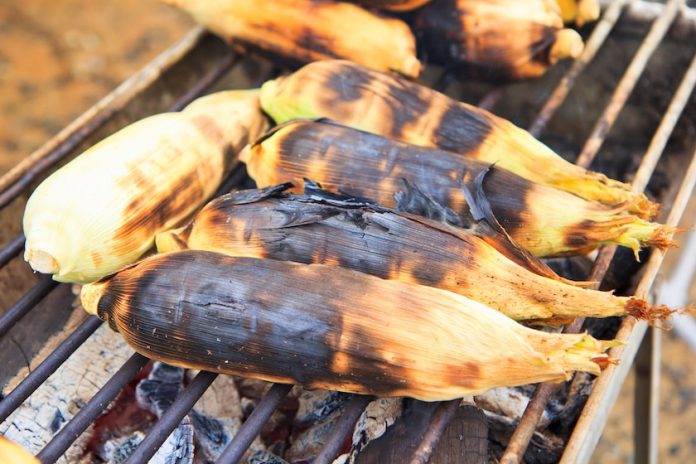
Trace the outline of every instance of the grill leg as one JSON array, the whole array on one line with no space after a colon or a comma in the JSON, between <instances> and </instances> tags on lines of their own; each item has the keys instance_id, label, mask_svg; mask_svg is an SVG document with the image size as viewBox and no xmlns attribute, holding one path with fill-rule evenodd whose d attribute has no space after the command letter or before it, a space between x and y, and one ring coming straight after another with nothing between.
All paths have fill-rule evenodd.
<instances>
[{"instance_id":1,"label":"grill leg","mask_svg":"<svg viewBox=\"0 0 696 464\"><path fill-rule=\"evenodd\" d=\"M634 436L635 464L657 464L658 460L659 401L660 397L659 387L660 379L661 342L662 336L661 330L650 328L643 340L637 356L635 367L636 375L634 413Z\"/></svg>"}]
</instances>

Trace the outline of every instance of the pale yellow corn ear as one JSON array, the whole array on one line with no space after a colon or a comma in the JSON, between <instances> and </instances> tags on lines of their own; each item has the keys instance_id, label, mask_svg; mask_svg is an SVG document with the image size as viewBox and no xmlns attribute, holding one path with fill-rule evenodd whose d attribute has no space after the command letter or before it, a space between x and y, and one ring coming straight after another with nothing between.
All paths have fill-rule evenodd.
<instances>
[{"instance_id":1,"label":"pale yellow corn ear","mask_svg":"<svg viewBox=\"0 0 696 464\"><path fill-rule=\"evenodd\" d=\"M39 464L39 460L19 445L4 437L0 436L0 463L5 464Z\"/></svg>"},{"instance_id":2,"label":"pale yellow corn ear","mask_svg":"<svg viewBox=\"0 0 696 464\"><path fill-rule=\"evenodd\" d=\"M348 2L333 1L279 0L163 0L191 15L195 20L226 40L240 43L253 49L260 50L290 61L294 64L337 58L344 58L381 71L395 71L411 77L417 77L422 67L416 56L416 40L407 24L398 18L385 16Z\"/></svg>"},{"instance_id":3,"label":"pale yellow corn ear","mask_svg":"<svg viewBox=\"0 0 696 464\"><path fill-rule=\"evenodd\" d=\"M584 49L584 43L581 36L574 29L561 29L556 35L555 41L549 51L549 62L552 64L564 59L574 59L580 56Z\"/></svg>"},{"instance_id":4,"label":"pale yellow corn ear","mask_svg":"<svg viewBox=\"0 0 696 464\"><path fill-rule=\"evenodd\" d=\"M269 126L259 107L258 91L231 91L205 97L181 112L154 115L131 124L98 143L44 180L31 195L25 211L23 223L26 238L25 257L34 270L52 275L55 280L66 282L89 282L114 272L135 260L151 247L156 233L174 226L195 211L215 190L231 167L240 149L263 132Z\"/></svg>"}]
</instances>

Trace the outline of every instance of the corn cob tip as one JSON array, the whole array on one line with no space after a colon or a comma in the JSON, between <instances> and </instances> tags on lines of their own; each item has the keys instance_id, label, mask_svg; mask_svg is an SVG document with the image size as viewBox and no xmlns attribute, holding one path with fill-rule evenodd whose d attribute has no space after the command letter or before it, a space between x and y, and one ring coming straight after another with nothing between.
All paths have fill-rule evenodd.
<instances>
[{"instance_id":1,"label":"corn cob tip","mask_svg":"<svg viewBox=\"0 0 696 464\"><path fill-rule=\"evenodd\" d=\"M555 42L551 47L549 54L549 60L551 64L554 64L560 60L568 58L574 59L580 56L584 48L584 43L580 35L574 29L562 29L557 33Z\"/></svg>"},{"instance_id":2,"label":"corn cob tip","mask_svg":"<svg viewBox=\"0 0 696 464\"><path fill-rule=\"evenodd\" d=\"M29 264L34 271L46 274L58 274L60 270L60 266L57 260L48 252L38 249L27 247L25 251L24 258Z\"/></svg>"},{"instance_id":3,"label":"corn cob tip","mask_svg":"<svg viewBox=\"0 0 696 464\"><path fill-rule=\"evenodd\" d=\"M637 319L644 320L652 326L656 326L659 322L660 326L672 316L676 311L665 305L650 306L646 300L639 298L631 297L626 304L626 313L629 314Z\"/></svg>"},{"instance_id":4,"label":"corn cob tip","mask_svg":"<svg viewBox=\"0 0 696 464\"><path fill-rule=\"evenodd\" d=\"M406 56L403 60L399 69L395 69L393 70L410 77L415 78L419 76L423 66L421 62L414 56Z\"/></svg>"},{"instance_id":5,"label":"corn cob tip","mask_svg":"<svg viewBox=\"0 0 696 464\"><path fill-rule=\"evenodd\" d=\"M665 225L659 225L651 237L647 240L647 245L654 247L662 251L664 251L677 245L673 238L673 234L682 233L685 231L684 229L672 227Z\"/></svg>"},{"instance_id":6,"label":"corn cob tip","mask_svg":"<svg viewBox=\"0 0 696 464\"><path fill-rule=\"evenodd\" d=\"M101 281L82 286L80 297L82 305L86 312L92 315L98 315L97 312L99 302L106 288L106 282L101 282Z\"/></svg>"},{"instance_id":7,"label":"corn cob tip","mask_svg":"<svg viewBox=\"0 0 696 464\"><path fill-rule=\"evenodd\" d=\"M577 6L577 11L575 21L577 26L581 27L585 24L596 20L599 18L601 10L600 5L598 0L581 0Z\"/></svg>"},{"instance_id":8,"label":"corn cob tip","mask_svg":"<svg viewBox=\"0 0 696 464\"><path fill-rule=\"evenodd\" d=\"M565 352L564 361L567 371L570 373L577 370L591 373L598 376L608 365L617 362L605 353L610 348L621 345L621 342L614 340L598 340L587 334L583 334L581 339Z\"/></svg>"}]
</instances>

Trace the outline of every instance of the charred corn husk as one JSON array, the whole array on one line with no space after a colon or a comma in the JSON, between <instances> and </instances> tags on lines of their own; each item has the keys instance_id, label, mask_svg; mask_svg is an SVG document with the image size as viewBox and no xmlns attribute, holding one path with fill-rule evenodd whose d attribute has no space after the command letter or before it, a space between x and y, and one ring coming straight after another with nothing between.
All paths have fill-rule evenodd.
<instances>
[{"instance_id":1,"label":"charred corn husk","mask_svg":"<svg viewBox=\"0 0 696 464\"><path fill-rule=\"evenodd\" d=\"M557 0L434 0L414 14L413 27L418 39L418 44L429 61L448 66L457 63L464 65L466 71L484 78L519 79L537 77L545 73L548 67L563 59L578 57L585 46L578 32L571 29L564 29Z\"/></svg>"},{"instance_id":2,"label":"charred corn husk","mask_svg":"<svg viewBox=\"0 0 696 464\"><path fill-rule=\"evenodd\" d=\"M135 350L148 357L174 365L285 383L297 383L307 387L386 396L408 396L428 401L456 398L496 387L568 379L575 369L597 374L608 359L603 352L612 343L599 341L585 334L572 335L544 333L524 327L496 311L451 292L380 278L334 266L297 264L284 261L235 257L203 251L187 251L153 256L106 279L82 288L82 302L86 310L108 322Z\"/></svg>"},{"instance_id":3,"label":"charred corn husk","mask_svg":"<svg viewBox=\"0 0 696 464\"><path fill-rule=\"evenodd\" d=\"M659 224L646 222L635 216L621 214L621 209L610 209L548 186L533 183L503 169L493 167L483 181L481 176L490 166L444 150L410 145L327 121L296 120L276 127L253 145L245 147L239 158L247 164L249 175L262 187L289 181L300 186L303 178L315 180L328 189L359 197L372 199L385 206L432 216L428 205L424 206L422 201L412 204L411 193L419 191L422 196L452 210L464 218L471 215L465 184L472 193L480 191L492 207L492 214L519 245L539 257L585 252L605 243L613 243L629 247L637 252L641 245L669 246L671 229Z\"/></svg>"},{"instance_id":4,"label":"charred corn husk","mask_svg":"<svg viewBox=\"0 0 696 464\"><path fill-rule=\"evenodd\" d=\"M39 464L39 460L19 445L6 438L0 436L0 463L7 464Z\"/></svg>"},{"instance_id":5,"label":"charred corn husk","mask_svg":"<svg viewBox=\"0 0 696 464\"><path fill-rule=\"evenodd\" d=\"M590 200L614 206L626 205L629 211L645 218L653 217L657 211L657 204L650 202L644 195L633 193L628 185L608 178L602 174L585 170L566 161L526 131L503 119L476 107L455 101L444 95L426 87L401 79L375 72L345 61L325 61L308 65L293 74L264 83L261 92L261 106L278 123L297 118L326 117L350 126L416 145L437 147L504 168L534 182L550 185Z\"/></svg>"},{"instance_id":6,"label":"charred corn husk","mask_svg":"<svg viewBox=\"0 0 696 464\"><path fill-rule=\"evenodd\" d=\"M212 251L229 255L290 261L304 263L335 265L387 279L430 286L454 292L484 304L516 320L616 316L630 313L642 318L659 319L671 314L666 307L651 308L645 301L577 287L542 268L513 260L518 253L509 243L507 253L502 253L487 241L494 232L483 236L439 222L352 200L341 200L323 191L309 190L310 195L295 195L282 193L287 184L264 189L235 192L213 200L185 227L157 234L156 241L158 252L167 252L187 249Z\"/></svg>"},{"instance_id":7,"label":"charred corn husk","mask_svg":"<svg viewBox=\"0 0 696 464\"><path fill-rule=\"evenodd\" d=\"M411 77L417 76L422 68L416 56L415 38L406 23L398 19L379 15L354 4L322 0L233 0L163 0L186 11L197 21L226 40L238 41L248 46L289 59L295 63L300 63L337 58L344 58L381 71L393 70Z\"/></svg>"},{"instance_id":8,"label":"charred corn husk","mask_svg":"<svg viewBox=\"0 0 696 464\"><path fill-rule=\"evenodd\" d=\"M556 0L560 8L561 15L564 23L574 23L579 27L581 27L588 22L592 22L598 19L601 11L599 1L597 0Z\"/></svg>"},{"instance_id":9,"label":"charred corn husk","mask_svg":"<svg viewBox=\"0 0 696 464\"><path fill-rule=\"evenodd\" d=\"M25 257L35 271L52 274L55 280L66 282L89 282L111 273L134 261L152 246L156 233L173 227L190 215L210 197L233 164L240 149L269 126L258 105L258 90L222 92L198 99L181 112L159 114L136 122L106 138L57 171L40 184L30 197L24 214L23 225L26 238Z\"/></svg>"},{"instance_id":10,"label":"charred corn husk","mask_svg":"<svg viewBox=\"0 0 696 464\"><path fill-rule=\"evenodd\" d=\"M419 8L432 0L357 0L357 2L370 7L382 10L401 12L410 11Z\"/></svg>"}]
</instances>

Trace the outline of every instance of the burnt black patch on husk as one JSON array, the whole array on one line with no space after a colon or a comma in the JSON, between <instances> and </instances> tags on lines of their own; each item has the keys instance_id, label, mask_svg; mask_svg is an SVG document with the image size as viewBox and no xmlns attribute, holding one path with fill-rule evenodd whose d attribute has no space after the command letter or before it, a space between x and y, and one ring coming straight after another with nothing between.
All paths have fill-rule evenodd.
<instances>
[{"instance_id":1,"label":"burnt black patch on husk","mask_svg":"<svg viewBox=\"0 0 696 464\"><path fill-rule=\"evenodd\" d=\"M495 168L483 180L483 191L491 207L495 217L509 235L513 237L526 228L524 213L529 207L530 195L536 185L502 168ZM548 214L554 214L553 210L549 210ZM468 184L473 187L473 182Z\"/></svg>"},{"instance_id":2,"label":"burnt black patch on husk","mask_svg":"<svg viewBox=\"0 0 696 464\"><path fill-rule=\"evenodd\" d=\"M330 38L320 34L317 30L305 27L296 39L296 43L297 47L306 49L314 53L320 54L328 58L341 58L335 51L336 46Z\"/></svg>"},{"instance_id":3,"label":"burnt black patch on husk","mask_svg":"<svg viewBox=\"0 0 696 464\"><path fill-rule=\"evenodd\" d=\"M575 225L569 227L564 230L564 244L570 248L581 248L590 245L589 238L587 234L587 230L592 230L595 224L593 220L586 219Z\"/></svg>"},{"instance_id":4,"label":"burnt black patch on husk","mask_svg":"<svg viewBox=\"0 0 696 464\"><path fill-rule=\"evenodd\" d=\"M422 118L427 118L430 107L433 101L431 97L432 91L409 81L404 78L394 78L393 84L389 86L388 97L385 101L389 106L391 114L390 118L392 126L390 137L398 139L402 139L405 127L410 125Z\"/></svg>"},{"instance_id":5,"label":"burnt black patch on husk","mask_svg":"<svg viewBox=\"0 0 696 464\"><path fill-rule=\"evenodd\" d=\"M550 64L549 61L550 49L556 39L558 29L556 28L537 23L532 23L528 26L532 29L532 37L539 37L537 41L532 41L529 45L529 51L530 61L537 62L546 65Z\"/></svg>"},{"instance_id":6,"label":"burnt black patch on husk","mask_svg":"<svg viewBox=\"0 0 696 464\"><path fill-rule=\"evenodd\" d=\"M436 127L433 140L438 147L444 150L465 154L476 151L490 134L492 130L492 125L490 120L486 116L471 109L466 108L461 104L453 102L444 113Z\"/></svg>"},{"instance_id":7,"label":"burnt black patch on husk","mask_svg":"<svg viewBox=\"0 0 696 464\"><path fill-rule=\"evenodd\" d=\"M320 279L319 271L279 261L229 257L213 253L188 251L159 256L147 263L148 273L135 267L131 277L132 296L127 311L114 316L118 324L130 330L121 332L140 352L181 365L254 376L269 376L286 379L306 385L313 385L326 381L337 383L347 376L377 393L406 386L400 381L406 377L399 367L389 365L377 354L370 336L357 327L350 333L350 374L335 374L332 369L343 331L342 316L346 309L334 287L326 282L313 281L307 282L306 278ZM344 285L350 289L361 287L365 276L350 273L330 283Z\"/></svg>"},{"instance_id":8,"label":"burnt black patch on husk","mask_svg":"<svg viewBox=\"0 0 696 464\"><path fill-rule=\"evenodd\" d=\"M161 192L155 197L156 188L151 181L138 169L133 169L130 181L137 185L139 194L125 207L124 216L128 218L114 234L114 241L117 245L130 246L133 240L143 239L132 235L140 229L143 235L154 234L157 229L161 227L172 218L183 213L191 207L191 203L202 200L204 191L196 171L192 171L181 177L171 188L168 192Z\"/></svg>"},{"instance_id":9,"label":"burnt black patch on husk","mask_svg":"<svg viewBox=\"0 0 696 464\"><path fill-rule=\"evenodd\" d=\"M346 64L341 64L331 73L330 77L326 83L326 88L329 93L329 97L326 101L329 108L335 107L331 106L333 101L342 102L354 102L364 97L373 79L370 75L359 67Z\"/></svg>"},{"instance_id":10,"label":"burnt black patch on husk","mask_svg":"<svg viewBox=\"0 0 696 464\"><path fill-rule=\"evenodd\" d=\"M454 61L456 62L464 59L466 55L462 45L464 38L464 32L461 17L462 12L458 9L456 0L434 0L417 10L411 22L417 41L419 57L423 57L425 61L436 64L449 65Z\"/></svg>"}]
</instances>

